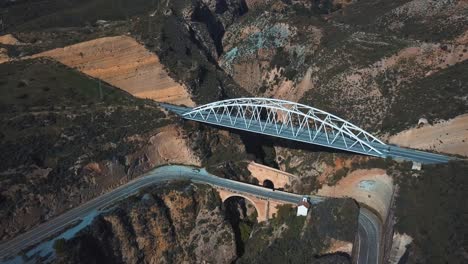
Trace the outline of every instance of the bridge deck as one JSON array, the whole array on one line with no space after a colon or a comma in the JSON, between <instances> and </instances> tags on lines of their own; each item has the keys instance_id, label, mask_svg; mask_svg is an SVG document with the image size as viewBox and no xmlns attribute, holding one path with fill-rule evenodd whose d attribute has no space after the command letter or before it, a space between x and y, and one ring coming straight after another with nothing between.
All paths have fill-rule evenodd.
<instances>
[{"instance_id":1,"label":"bridge deck","mask_svg":"<svg viewBox=\"0 0 468 264\"><path fill-rule=\"evenodd\" d=\"M261 134L312 144L353 152L361 154L380 157L384 158L388 157L425 163L442 163L447 162L452 158L447 156L390 145L384 145L377 143L370 143L373 147L382 153L378 153L369 148L363 150L363 146L356 144L352 147L350 147L355 141L346 137L342 137L338 140L331 142L330 138L323 132L318 132L312 129L310 134L306 132L308 130L301 130L296 136L293 132L299 128L290 126L279 131L277 126L273 124L255 120L246 120L242 118L237 118L236 122L232 122L233 116L223 115L208 115L208 111L192 117L183 115L193 109L190 108L165 104L160 104L165 108L188 120L206 123Z\"/></svg>"}]
</instances>

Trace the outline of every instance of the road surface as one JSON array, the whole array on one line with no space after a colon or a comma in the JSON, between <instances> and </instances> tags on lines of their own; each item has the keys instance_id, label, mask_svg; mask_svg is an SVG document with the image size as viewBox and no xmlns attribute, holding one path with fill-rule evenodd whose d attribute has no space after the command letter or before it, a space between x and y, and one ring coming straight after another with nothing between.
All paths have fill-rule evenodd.
<instances>
[{"instance_id":1,"label":"road surface","mask_svg":"<svg viewBox=\"0 0 468 264\"><path fill-rule=\"evenodd\" d=\"M361 207L359 216L358 239L358 245L357 262L358 264L373 263L378 263L379 257L380 244L381 232L381 226L380 221L377 216L370 211Z\"/></svg>"},{"instance_id":2,"label":"road surface","mask_svg":"<svg viewBox=\"0 0 468 264\"><path fill-rule=\"evenodd\" d=\"M255 196L288 202L296 204L303 199L301 195L294 194L273 190L259 186L244 183L217 177L208 173L204 170L197 170L190 167L182 166L165 166L153 170L147 174L83 204L20 235L0 245L0 260L4 261L8 258L16 255L21 251L34 245L65 229L69 224L79 220L94 211L112 205L117 201L132 195L136 193L144 187L163 182L174 180L180 180L184 179L230 189L239 192L247 193ZM380 241L380 227L379 220L373 214L364 209L360 211L359 222L359 251L358 259L360 264L369 263L373 264L377 263L378 255L378 241ZM311 196L311 203L318 203L326 198L315 196Z\"/></svg>"},{"instance_id":3,"label":"road surface","mask_svg":"<svg viewBox=\"0 0 468 264\"><path fill-rule=\"evenodd\" d=\"M237 120L233 125L228 117L221 118L218 121L212 113L206 119L202 119L200 115L193 117L183 116L184 119L225 127L276 137L302 142L308 144L313 144L372 156L376 156L384 158L388 157L405 160L414 161L427 164L440 163L445 163L455 158L444 155L400 147L393 145L383 145L376 142L369 144L383 154L378 154L374 152L364 152L358 143L351 148L346 147L353 145L354 140L348 139L346 144L341 140L337 140L330 144L328 138L324 133L318 132L314 139L312 140L309 134L304 130L295 136L289 128L283 130L278 134L274 125L263 122L259 122L255 120L247 120L240 117L239 118L231 117ZM189 112L193 108L184 107L161 103L160 105L182 117L183 114ZM247 129L245 124L250 124ZM293 129L297 131L297 126ZM209 114L206 111L206 116Z\"/></svg>"}]
</instances>

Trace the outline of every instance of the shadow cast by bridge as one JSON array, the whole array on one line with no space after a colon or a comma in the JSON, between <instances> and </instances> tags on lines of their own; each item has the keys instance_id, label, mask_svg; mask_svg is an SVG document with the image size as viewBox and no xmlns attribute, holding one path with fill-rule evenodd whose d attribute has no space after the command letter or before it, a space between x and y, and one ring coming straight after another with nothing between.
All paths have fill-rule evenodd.
<instances>
[{"instance_id":1,"label":"shadow cast by bridge","mask_svg":"<svg viewBox=\"0 0 468 264\"><path fill-rule=\"evenodd\" d=\"M311 143L307 143L280 138L273 136L251 132L233 128L211 124L205 124L207 123L201 125L207 126L221 130L227 131L231 133L239 135L245 146L248 154L252 154L256 157L264 160L265 156L265 153L262 153L262 146L272 147L275 146L282 147L295 150L303 150L308 152L319 153L345 154L361 156L365 156L363 154L322 146Z\"/></svg>"}]
</instances>

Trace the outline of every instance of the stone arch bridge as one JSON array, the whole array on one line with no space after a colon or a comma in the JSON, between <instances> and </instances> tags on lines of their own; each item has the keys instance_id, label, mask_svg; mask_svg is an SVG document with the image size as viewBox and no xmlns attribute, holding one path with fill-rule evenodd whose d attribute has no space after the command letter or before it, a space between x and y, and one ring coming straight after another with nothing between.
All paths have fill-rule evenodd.
<instances>
[{"instance_id":1,"label":"stone arch bridge","mask_svg":"<svg viewBox=\"0 0 468 264\"><path fill-rule=\"evenodd\" d=\"M253 195L248 193L244 193L225 188L219 187L215 187L219 193L221 199L223 203L228 199L232 197L240 197L245 199L251 202L255 208L258 214L257 219L258 222L266 221L272 218L277 212L277 206L286 204L297 205L294 203L290 203L283 201L271 199Z\"/></svg>"}]
</instances>

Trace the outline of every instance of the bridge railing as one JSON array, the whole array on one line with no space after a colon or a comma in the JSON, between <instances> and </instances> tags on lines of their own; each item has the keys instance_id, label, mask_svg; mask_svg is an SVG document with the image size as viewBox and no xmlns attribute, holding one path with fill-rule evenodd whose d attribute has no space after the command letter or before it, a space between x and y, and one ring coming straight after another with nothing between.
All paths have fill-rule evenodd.
<instances>
[{"instance_id":1,"label":"bridge railing","mask_svg":"<svg viewBox=\"0 0 468 264\"><path fill-rule=\"evenodd\" d=\"M182 115L186 118L220 125L248 130L295 139L308 142L376 156L385 156L377 146L384 148L386 145L374 136L349 122L334 115L318 109L300 104L277 99L261 98L242 98L238 99L231 99L212 103L197 107Z\"/></svg>"}]
</instances>

